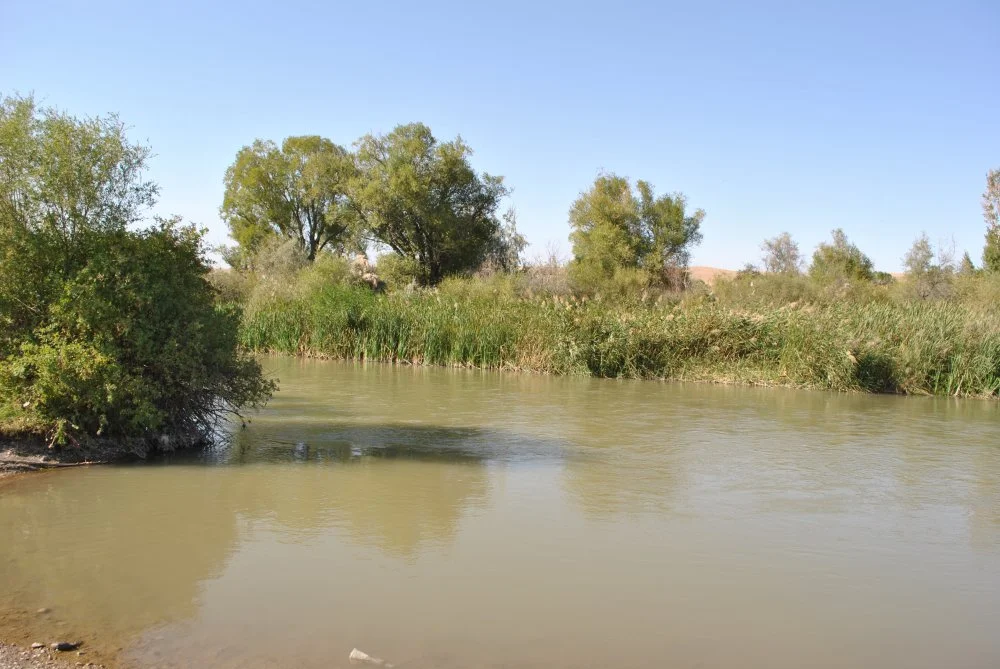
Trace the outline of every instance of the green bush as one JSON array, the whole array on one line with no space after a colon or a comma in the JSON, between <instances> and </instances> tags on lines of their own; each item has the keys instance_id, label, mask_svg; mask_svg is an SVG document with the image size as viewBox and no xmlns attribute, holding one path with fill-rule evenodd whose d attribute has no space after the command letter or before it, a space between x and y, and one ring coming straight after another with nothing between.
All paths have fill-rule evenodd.
<instances>
[{"instance_id":1,"label":"green bush","mask_svg":"<svg viewBox=\"0 0 1000 669\"><path fill-rule=\"evenodd\" d=\"M74 435L104 436L119 439L167 436L179 444L190 444L208 435L220 414L263 401L272 390L255 361L237 352L238 311L217 308L202 257L200 235L191 227L180 227L171 222L140 232L122 230L91 236L86 261L64 281L47 309L47 315L32 331L23 333L17 353L0 361L0 396L22 408L26 422L43 427L61 444Z\"/></svg>"},{"instance_id":2,"label":"green bush","mask_svg":"<svg viewBox=\"0 0 1000 669\"><path fill-rule=\"evenodd\" d=\"M217 293L208 281L209 268L200 232L167 220L142 230L135 229L155 199L157 186L143 179L148 148L127 143L122 125L114 117L81 120L53 110L39 110L31 98L8 98L0 106L0 300L0 433L29 432L44 434L58 444L93 437L174 447L193 443L210 435L222 415L264 402L273 388L256 362L238 349L239 309L216 307Z\"/></svg>"},{"instance_id":3,"label":"green bush","mask_svg":"<svg viewBox=\"0 0 1000 669\"><path fill-rule=\"evenodd\" d=\"M411 285L420 284L426 281L423 270L417 262L411 258L404 257L395 253L386 253L378 256L375 269L380 279L384 281L390 290L397 290Z\"/></svg>"}]
</instances>

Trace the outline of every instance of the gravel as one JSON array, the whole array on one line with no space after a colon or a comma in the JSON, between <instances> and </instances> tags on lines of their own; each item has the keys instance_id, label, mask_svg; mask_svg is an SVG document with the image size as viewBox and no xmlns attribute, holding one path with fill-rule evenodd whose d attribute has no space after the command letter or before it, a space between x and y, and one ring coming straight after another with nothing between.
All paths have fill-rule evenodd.
<instances>
[{"instance_id":1,"label":"gravel","mask_svg":"<svg viewBox=\"0 0 1000 669\"><path fill-rule=\"evenodd\" d=\"M101 666L86 662L75 653L68 654L52 651L46 648L31 650L0 643L0 669L38 669L42 668L55 669L75 669L80 666L93 668Z\"/></svg>"}]
</instances>

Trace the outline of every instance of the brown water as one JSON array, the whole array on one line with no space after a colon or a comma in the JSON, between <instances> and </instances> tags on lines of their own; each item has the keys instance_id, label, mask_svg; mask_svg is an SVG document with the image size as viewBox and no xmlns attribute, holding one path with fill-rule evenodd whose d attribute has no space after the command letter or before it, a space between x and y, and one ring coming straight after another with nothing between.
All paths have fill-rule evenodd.
<instances>
[{"instance_id":1,"label":"brown water","mask_svg":"<svg viewBox=\"0 0 1000 669\"><path fill-rule=\"evenodd\" d=\"M123 660L138 667L342 667L354 646L405 668L541 667L1000 668L1000 409L995 403L542 377L270 359L283 390L231 445L203 456L154 465L67 470L17 479L0 487L0 603L8 634L80 636L94 647L121 645Z\"/></svg>"}]
</instances>

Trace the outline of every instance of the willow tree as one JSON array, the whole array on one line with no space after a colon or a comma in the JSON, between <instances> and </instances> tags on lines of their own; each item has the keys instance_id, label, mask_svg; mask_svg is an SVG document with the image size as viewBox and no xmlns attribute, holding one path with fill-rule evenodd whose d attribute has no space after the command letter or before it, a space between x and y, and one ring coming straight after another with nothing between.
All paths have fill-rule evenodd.
<instances>
[{"instance_id":1,"label":"willow tree","mask_svg":"<svg viewBox=\"0 0 1000 669\"><path fill-rule=\"evenodd\" d=\"M259 140L239 151L234 162L226 171L224 199L220 211L243 254L253 254L268 237L278 236L297 240L310 261L323 249L338 249L345 244L354 220L354 211L347 200L347 186L354 172L353 159L347 150L327 139L317 136L287 137L279 148L274 142Z\"/></svg>"},{"instance_id":2,"label":"willow tree","mask_svg":"<svg viewBox=\"0 0 1000 669\"><path fill-rule=\"evenodd\" d=\"M685 197L681 194L656 196L652 185L645 181L638 181L634 189L627 178L609 174L599 176L591 187L574 202L569 215L574 258L569 268L574 280L584 288L598 288L623 270L642 273L654 284L674 286L682 282L689 262L691 248L702 240L700 227L705 215L702 209L687 214Z\"/></svg>"},{"instance_id":3,"label":"willow tree","mask_svg":"<svg viewBox=\"0 0 1000 669\"><path fill-rule=\"evenodd\" d=\"M357 142L356 156L358 172L353 182L352 200L372 241L385 246L415 265L421 282L435 284L448 275L474 270L491 257L505 255L498 247L511 244L512 237L497 214L502 198L509 194L502 177L476 172L468 162L473 150L459 138L448 142L439 142L426 125L415 123L399 126L386 135L367 135Z\"/></svg>"}]
</instances>

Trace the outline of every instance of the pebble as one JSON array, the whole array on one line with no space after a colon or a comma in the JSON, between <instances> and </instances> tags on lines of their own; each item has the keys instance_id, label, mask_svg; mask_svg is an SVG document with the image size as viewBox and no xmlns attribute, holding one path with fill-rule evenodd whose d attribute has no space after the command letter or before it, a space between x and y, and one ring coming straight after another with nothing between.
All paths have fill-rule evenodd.
<instances>
[{"instance_id":1,"label":"pebble","mask_svg":"<svg viewBox=\"0 0 1000 669\"><path fill-rule=\"evenodd\" d=\"M40 614L44 614L49 613L51 609L50 609L46 607L42 607L37 610L36 613Z\"/></svg>"},{"instance_id":2,"label":"pebble","mask_svg":"<svg viewBox=\"0 0 1000 669\"><path fill-rule=\"evenodd\" d=\"M33 649L37 649L44 648L44 644L39 642L35 642L31 644L31 648Z\"/></svg>"}]
</instances>

